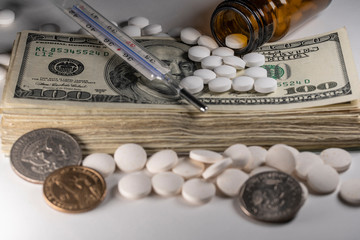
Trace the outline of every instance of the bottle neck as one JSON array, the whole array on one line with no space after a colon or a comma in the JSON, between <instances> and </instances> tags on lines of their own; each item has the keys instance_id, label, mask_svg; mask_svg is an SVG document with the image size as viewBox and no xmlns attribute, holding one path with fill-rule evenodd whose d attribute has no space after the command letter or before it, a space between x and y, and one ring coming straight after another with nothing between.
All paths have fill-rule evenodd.
<instances>
[{"instance_id":1,"label":"bottle neck","mask_svg":"<svg viewBox=\"0 0 360 240\"><path fill-rule=\"evenodd\" d=\"M240 49L234 49L236 53L242 55L253 51L271 39L274 33L274 21L271 15L271 9L266 6L264 1L256 1L257 5L262 3L261 7L255 5L254 1L244 0L228 0L230 1L225 1L218 5L211 18L211 30L214 37L220 46L226 46L225 41L226 36L239 33L244 35L248 38L246 46Z\"/></svg>"}]
</instances>

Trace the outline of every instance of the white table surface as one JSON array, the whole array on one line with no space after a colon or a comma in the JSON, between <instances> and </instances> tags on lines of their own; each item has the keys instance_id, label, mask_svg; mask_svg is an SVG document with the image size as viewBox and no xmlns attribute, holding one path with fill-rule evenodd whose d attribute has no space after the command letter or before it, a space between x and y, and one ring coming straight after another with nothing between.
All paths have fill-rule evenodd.
<instances>
[{"instance_id":1,"label":"white table surface","mask_svg":"<svg viewBox=\"0 0 360 240\"><path fill-rule=\"evenodd\" d=\"M328 195L311 195L294 220L285 224L266 224L250 220L240 212L237 203L234 199L215 197L210 203L200 206L192 206L184 202L181 197L164 198L154 195L141 200L133 201L127 200L117 194L117 183L121 176L119 172L106 179L108 187L107 195L103 203L92 211L80 214L61 213L49 207L42 196L42 186L30 183L18 177L11 168L8 158L1 156L0 163L0 239L9 240L28 239L45 240L97 239L242 239L297 239L356 240L360 239L360 207L353 207L343 204L338 197L338 191ZM154 23L162 24L165 30L178 26L193 26L209 33L209 18L213 9L221 1L213 0L184 0L180 1L168 0L143 0L121 1L89 0L88 2L111 19L120 22L132 16L146 16ZM64 31L77 31L78 27L58 10L45 0L0 0L0 9L11 7L17 9L17 18L15 23L6 27L0 27L0 53L10 51L16 32L28 29L36 29L42 23L57 22ZM324 12L285 39L295 39L329 31L345 26L347 28L357 68L360 71L360 27L360 0L333 0L332 4ZM352 151L353 163L348 171L340 175L341 181L351 178L360 177L360 151Z\"/></svg>"}]
</instances>

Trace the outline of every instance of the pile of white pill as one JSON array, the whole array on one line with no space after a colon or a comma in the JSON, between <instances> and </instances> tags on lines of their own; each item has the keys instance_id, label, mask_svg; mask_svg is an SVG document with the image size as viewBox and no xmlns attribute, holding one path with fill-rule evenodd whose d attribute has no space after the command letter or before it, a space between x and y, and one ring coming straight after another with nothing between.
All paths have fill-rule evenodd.
<instances>
[{"instance_id":1,"label":"pile of white pill","mask_svg":"<svg viewBox=\"0 0 360 240\"><path fill-rule=\"evenodd\" d=\"M269 93L274 92L277 88L277 80L268 77L267 70L261 67L265 63L265 59L264 55L255 52L246 54L241 58L235 55L233 48L237 46L234 41L229 41L231 47L219 47L215 40L206 35L202 35L198 30L189 27L181 30L180 35L181 41L185 43L193 46L189 48L188 55L189 59L193 61L201 63L201 69L196 70L193 75L185 78L180 82L181 87L185 88L191 93L197 93L203 90L206 83L211 92L219 93L226 92L232 89L238 92L245 92L253 90L259 93Z\"/></svg>"},{"instance_id":2,"label":"pile of white pill","mask_svg":"<svg viewBox=\"0 0 360 240\"><path fill-rule=\"evenodd\" d=\"M87 156L83 161L83 165L97 170L105 177L110 176L117 168L123 173L118 184L118 190L123 197L130 199L144 198L153 192L161 196L166 197L181 195L187 202L198 205L207 203L216 195L217 189L222 196L233 197L238 196L240 189L249 177L264 171L281 171L291 175L299 181L303 189L303 201L304 203L309 192L316 194L330 194L340 187L339 194L343 200L351 204L360 204L360 179L350 179L340 184L340 173L349 169L352 161L351 156L347 151L339 148L332 148L326 149L319 154L305 151L301 152L290 146L283 144L277 144L267 149L260 146L247 146L243 144L234 144L221 153L204 149L195 149L190 151L188 155L179 157L177 153L170 149L165 149L148 156L144 148L136 143L122 144L115 152L113 158L110 154L96 153Z\"/></svg>"}]
</instances>

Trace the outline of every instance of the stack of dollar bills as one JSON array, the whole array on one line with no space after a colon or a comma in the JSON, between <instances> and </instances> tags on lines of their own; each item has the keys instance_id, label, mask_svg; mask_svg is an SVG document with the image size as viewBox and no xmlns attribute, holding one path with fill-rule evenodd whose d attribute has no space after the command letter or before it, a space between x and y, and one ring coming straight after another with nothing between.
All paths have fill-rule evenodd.
<instances>
[{"instance_id":1,"label":"stack of dollar bills","mask_svg":"<svg viewBox=\"0 0 360 240\"><path fill-rule=\"evenodd\" d=\"M222 151L231 144L240 143L251 145L271 146L277 143L285 143L302 150L319 149L327 147L360 147L359 101L360 91L358 76L345 29L340 30L304 39L287 42L278 42L262 46L258 51L266 56L266 67L269 76L278 80L278 87L275 93L261 94L250 91L243 93L232 91L224 93L211 93L206 86L203 91L195 96L210 107L207 113L199 112L185 101L176 97L163 82L157 80L149 81L98 41L90 36L67 34L26 31L19 33L15 41L1 106L2 113L1 138L4 153L8 154L14 142L24 133L39 128L54 128L66 131L78 140L85 154L96 152L113 153L119 145L132 142L142 144L150 153L167 147L183 153L196 148ZM146 48L168 65L176 81L192 74L200 65L188 60L187 53L189 46L169 38L141 38L137 40Z\"/></svg>"}]
</instances>

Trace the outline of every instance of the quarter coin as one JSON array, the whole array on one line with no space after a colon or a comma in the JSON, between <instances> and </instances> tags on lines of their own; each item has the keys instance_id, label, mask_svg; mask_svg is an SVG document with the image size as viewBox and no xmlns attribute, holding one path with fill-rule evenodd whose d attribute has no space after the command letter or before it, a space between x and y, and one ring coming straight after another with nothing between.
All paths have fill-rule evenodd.
<instances>
[{"instance_id":1,"label":"quarter coin","mask_svg":"<svg viewBox=\"0 0 360 240\"><path fill-rule=\"evenodd\" d=\"M88 211L99 205L105 197L106 193L106 182L100 173L90 168L82 166L68 166L56 170L48 176L44 182L43 191L44 196L48 204L55 209L63 212L72 213L78 213Z\"/></svg>"},{"instance_id":2,"label":"quarter coin","mask_svg":"<svg viewBox=\"0 0 360 240\"><path fill-rule=\"evenodd\" d=\"M55 170L65 166L74 165L80 165L82 158L82 153L79 145L73 137L62 131L54 129L45 128L34 130L23 135L13 144L10 154L10 159L12 167L19 176L28 181L35 183L42 183L49 174Z\"/></svg>"},{"instance_id":3,"label":"quarter coin","mask_svg":"<svg viewBox=\"0 0 360 240\"><path fill-rule=\"evenodd\" d=\"M300 184L291 176L285 173L277 171L269 171L257 174L251 177L245 182L240 191L239 200L242 211L247 215L261 221L270 222L285 222L291 220L296 214L301 207L302 199L302 190Z\"/></svg>"}]
</instances>

